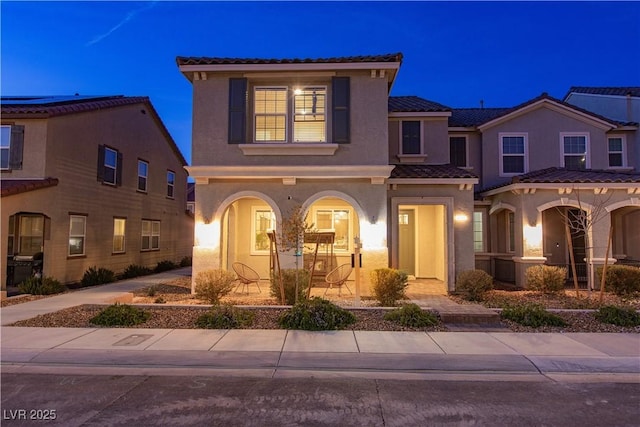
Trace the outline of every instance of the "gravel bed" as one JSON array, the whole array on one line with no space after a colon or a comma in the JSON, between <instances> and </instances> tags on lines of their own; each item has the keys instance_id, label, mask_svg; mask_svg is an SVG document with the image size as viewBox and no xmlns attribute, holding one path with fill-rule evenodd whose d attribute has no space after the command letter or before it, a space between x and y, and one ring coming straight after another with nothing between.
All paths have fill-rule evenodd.
<instances>
[{"instance_id":1,"label":"gravel bed","mask_svg":"<svg viewBox=\"0 0 640 427\"><path fill-rule=\"evenodd\" d=\"M10 326L33 327L53 327L90 328L101 327L91 323L91 319L107 306L104 305L82 305L16 322ZM193 329L197 318L208 310L208 307L186 306L145 306L140 307L151 314L150 318L145 322L134 326L138 328L183 329ZM356 316L356 323L345 329L352 330L405 331L447 331L446 327L441 324L426 328L408 328L383 319L384 315L387 311L383 309L358 309L353 311ZM244 308L254 313L254 321L252 325L244 329L279 329L278 318L289 309L280 307L264 308L256 308Z\"/></svg>"}]
</instances>

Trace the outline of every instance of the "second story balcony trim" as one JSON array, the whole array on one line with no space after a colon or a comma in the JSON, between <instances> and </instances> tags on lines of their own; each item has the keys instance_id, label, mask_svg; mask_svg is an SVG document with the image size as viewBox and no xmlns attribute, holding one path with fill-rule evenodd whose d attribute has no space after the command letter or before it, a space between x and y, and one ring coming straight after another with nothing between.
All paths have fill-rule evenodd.
<instances>
[{"instance_id":1,"label":"second story balcony trim","mask_svg":"<svg viewBox=\"0 0 640 427\"><path fill-rule=\"evenodd\" d=\"M238 147L245 156L289 156L308 155L329 156L334 155L341 144L327 143L252 143L248 144L238 144Z\"/></svg>"}]
</instances>

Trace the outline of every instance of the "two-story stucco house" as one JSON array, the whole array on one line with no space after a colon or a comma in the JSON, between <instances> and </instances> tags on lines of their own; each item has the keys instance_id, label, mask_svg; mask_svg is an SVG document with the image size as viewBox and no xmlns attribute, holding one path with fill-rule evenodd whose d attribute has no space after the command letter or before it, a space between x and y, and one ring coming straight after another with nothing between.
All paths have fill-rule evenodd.
<instances>
[{"instance_id":1,"label":"two-story stucco house","mask_svg":"<svg viewBox=\"0 0 640 427\"><path fill-rule=\"evenodd\" d=\"M640 181L633 155L637 142L637 124L622 124L544 95L512 108L455 109L415 96L389 96L400 69L402 54L311 59L260 59L197 57L177 57L178 68L193 85L193 165L187 168L196 181L194 274L205 268L219 267L229 269L237 261L250 265L266 279L270 271L270 247L265 231L275 228L294 206L301 205L316 229L335 233L328 263L333 266L350 261L356 236L361 239L364 271L387 266L399 268L416 277L440 279L453 291L458 273L478 267L522 285L527 266L543 263L566 264L567 243L556 232L561 213L579 206L584 209L599 204L588 196L606 196L607 218L590 231L594 263L602 260L609 222L617 223L613 253L638 258L633 230L638 223ZM612 150L619 138L625 141L625 152Z\"/></svg>"},{"instance_id":2,"label":"two-story stucco house","mask_svg":"<svg viewBox=\"0 0 640 427\"><path fill-rule=\"evenodd\" d=\"M51 97L2 97L2 144L1 148L2 208L2 290L5 295L7 283L15 285L31 272L23 269L33 257L42 261L42 273L65 283L78 282L88 268L94 266L107 268L119 273L131 264L153 267L161 260L179 261L190 254L193 243L193 219L187 213L185 160L147 97L104 96L55 96Z\"/></svg>"}]
</instances>

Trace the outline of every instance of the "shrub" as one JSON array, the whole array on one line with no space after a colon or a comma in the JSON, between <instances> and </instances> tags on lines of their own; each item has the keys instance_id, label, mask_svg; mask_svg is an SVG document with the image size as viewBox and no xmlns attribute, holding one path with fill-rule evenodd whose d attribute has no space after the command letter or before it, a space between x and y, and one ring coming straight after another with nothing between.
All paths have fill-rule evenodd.
<instances>
[{"instance_id":1,"label":"shrub","mask_svg":"<svg viewBox=\"0 0 640 427\"><path fill-rule=\"evenodd\" d=\"M406 273L399 270L388 268L381 268L372 271L370 274L372 294L382 306L395 306L398 300L406 298L405 291L408 284L408 277Z\"/></svg>"},{"instance_id":2,"label":"shrub","mask_svg":"<svg viewBox=\"0 0 640 427\"><path fill-rule=\"evenodd\" d=\"M34 277L30 277L17 286L21 293L36 295L50 295L60 293L65 291L67 288L54 278L46 276L42 278Z\"/></svg>"},{"instance_id":3,"label":"shrub","mask_svg":"<svg viewBox=\"0 0 640 427\"><path fill-rule=\"evenodd\" d=\"M567 276L567 268L562 267L543 265L535 265L527 269L525 273L526 281L526 285L528 289L544 293L545 294L556 294L564 291L565 280Z\"/></svg>"},{"instance_id":4,"label":"shrub","mask_svg":"<svg viewBox=\"0 0 640 427\"><path fill-rule=\"evenodd\" d=\"M285 304L292 305L299 301L306 299L307 291L309 283L310 273L308 270L302 269L281 269L285 296ZM278 299L278 301L281 297L280 290L279 279L272 274L270 285L270 295ZM297 276L298 288L297 300L296 297L296 278Z\"/></svg>"},{"instance_id":5,"label":"shrub","mask_svg":"<svg viewBox=\"0 0 640 427\"><path fill-rule=\"evenodd\" d=\"M355 323L356 318L354 314L324 299L317 297L299 302L293 306L290 310L282 315L279 319L279 325L284 328L289 329L297 329L315 331L341 329L351 324Z\"/></svg>"},{"instance_id":6,"label":"shrub","mask_svg":"<svg viewBox=\"0 0 640 427\"><path fill-rule=\"evenodd\" d=\"M602 306L594 315L600 322L612 324L619 326L629 327L640 326L640 314L632 307L621 307L608 305L610 306Z\"/></svg>"},{"instance_id":7,"label":"shrub","mask_svg":"<svg viewBox=\"0 0 640 427\"><path fill-rule=\"evenodd\" d=\"M502 311L501 316L505 319L513 321L522 325L537 328L543 326L566 326L566 322L559 316L545 310L543 305L531 303L505 307Z\"/></svg>"},{"instance_id":8,"label":"shrub","mask_svg":"<svg viewBox=\"0 0 640 427\"><path fill-rule=\"evenodd\" d=\"M196 321L196 327L210 329L227 329L238 328L251 325L253 323L254 313L250 311L237 308L226 304L214 306L206 313L198 317Z\"/></svg>"},{"instance_id":9,"label":"shrub","mask_svg":"<svg viewBox=\"0 0 640 427\"><path fill-rule=\"evenodd\" d=\"M94 266L86 270L81 281L81 285L84 287L89 286L93 286L112 282L115 280L115 276L114 272L108 269L104 268L98 268Z\"/></svg>"},{"instance_id":10,"label":"shrub","mask_svg":"<svg viewBox=\"0 0 640 427\"><path fill-rule=\"evenodd\" d=\"M185 267L192 266L192 257L190 256L186 256L182 258L179 264L180 267Z\"/></svg>"},{"instance_id":11,"label":"shrub","mask_svg":"<svg viewBox=\"0 0 640 427\"><path fill-rule=\"evenodd\" d=\"M156 304L165 304L166 302L166 301L163 297L159 297L154 300L155 305Z\"/></svg>"},{"instance_id":12,"label":"shrub","mask_svg":"<svg viewBox=\"0 0 640 427\"><path fill-rule=\"evenodd\" d=\"M97 315L90 320L90 323L101 326L133 326L144 322L150 318L151 314L139 308L129 305L116 303L103 310Z\"/></svg>"},{"instance_id":13,"label":"shrub","mask_svg":"<svg viewBox=\"0 0 640 427\"><path fill-rule=\"evenodd\" d=\"M154 270L155 273L159 273L175 269L177 267L175 263L169 260L164 260L159 262L158 262Z\"/></svg>"},{"instance_id":14,"label":"shrub","mask_svg":"<svg viewBox=\"0 0 640 427\"><path fill-rule=\"evenodd\" d=\"M120 277L123 279L127 279L147 275L152 273L152 270L146 267L139 265L131 264L123 272Z\"/></svg>"},{"instance_id":15,"label":"shrub","mask_svg":"<svg viewBox=\"0 0 640 427\"><path fill-rule=\"evenodd\" d=\"M149 287L148 287L146 292L147 296L152 297L156 295L157 291L157 287L154 285Z\"/></svg>"},{"instance_id":16,"label":"shrub","mask_svg":"<svg viewBox=\"0 0 640 427\"><path fill-rule=\"evenodd\" d=\"M210 269L199 272L196 276L195 281L196 286L195 287L196 297L207 301L211 304L218 304L220 299L232 291L235 279L235 275L228 271L221 269Z\"/></svg>"},{"instance_id":17,"label":"shrub","mask_svg":"<svg viewBox=\"0 0 640 427\"><path fill-rule=\"evenodd\" d=\"M432 326L436 325L438 322L437 316L430 312L422 310L417 304L412 303L410 304L406 304L399 308L385 314L384 319L390 321L394 322L406 327L413 327L418 328Z\"/></svg>"},{"instance_id":18,"label":"shrub","mask_svg":"<svg viewBox=\"0 0 640 427\"><path fill-rule=\"evenodd\" d=\"M607 267L605 286L605 289L624 299L631 299L640 297L640 268L627 265L612 265ZM597 269L597 275L600 279L602 276L602 266ZM600 286L600 280L598 280L597 286Z\"/></svg>"},{"instance_id":19,"label":"shrub","mask_svg":"<svg viewBox=\"0 0 640 427\"><path fill-rule=\"evenodd\" d=\"M486 293L493 288L493 278L483 270L476 269L474 270L468 270L460 273L456 282L456 291L465 299L469 301L481 301Z\"/></svg>"}]
</instances>

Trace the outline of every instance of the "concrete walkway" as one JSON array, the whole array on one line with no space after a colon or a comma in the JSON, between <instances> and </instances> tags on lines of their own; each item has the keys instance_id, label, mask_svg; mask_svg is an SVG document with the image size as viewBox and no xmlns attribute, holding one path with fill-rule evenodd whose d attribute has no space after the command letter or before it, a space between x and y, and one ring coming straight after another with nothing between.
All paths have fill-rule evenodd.
<instances>
[{"instance_id":1,"label":"concrete walkway","mask_svg":"<svg viewBox=\"0 0 640 427\"><path fill-rule=\"evenodd\" d=\"M1 308L1 352L2 372L79 373L185 375L234 375L268 377L311 376L359 376L381 378L429 378L465 376L481 379L485 376L536 380L548 378L571 381L612 381L640 382L640 334L574 333L452 332L427 332L341 331L317 332L290 330L231 330L100 328L29 328L4 326L15 321L85 303L102 303L113 299L122 293L190 274L189 268L100 286L36 301Z\"/></svg>"}]
</instances>

